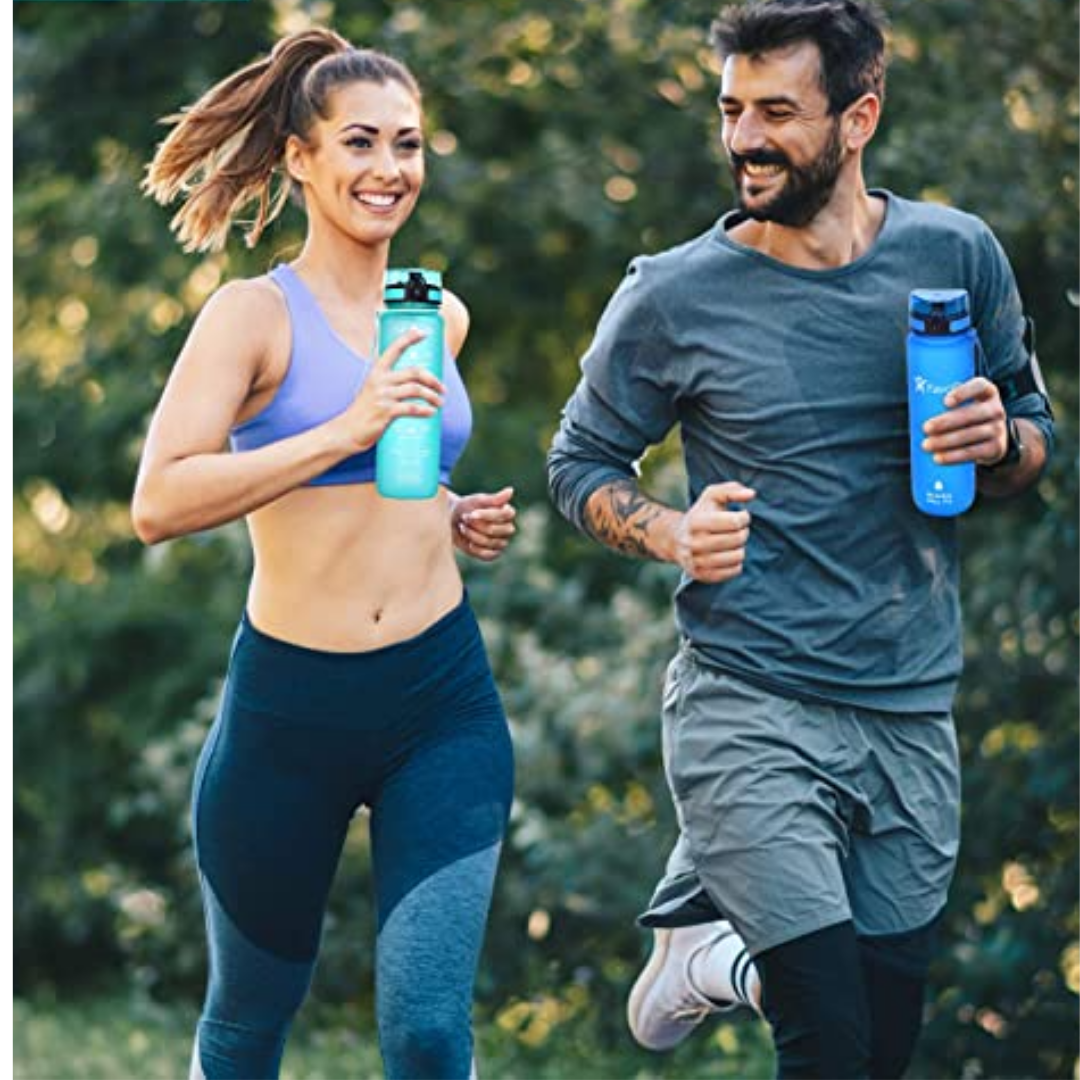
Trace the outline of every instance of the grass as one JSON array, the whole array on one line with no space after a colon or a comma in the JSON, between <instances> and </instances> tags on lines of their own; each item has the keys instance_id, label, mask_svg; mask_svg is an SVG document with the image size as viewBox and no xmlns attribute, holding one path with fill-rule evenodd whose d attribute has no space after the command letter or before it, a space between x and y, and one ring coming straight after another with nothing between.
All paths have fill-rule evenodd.
<instances>
[{"instance_id":1,"label":"grass","mask_svg":"<svg viewBox=\"0 0 1080 1080\"><path fill-rule=\"evenodd\" d=\"M73 1001L15 999L13 1010L14 1042L14 1080L182 1080L186 1078L197 1009L189 1004L166 1006L142 998L113 996ZM673 1054L653 1055L636 1049L626 1037L625 1045L601 1048L585 1023L556 1028L540 1043L533 1034L526 1043L494 1023L479 1026L476 1035L482 1080L691 1080L702 1077L750 1080L772 1076L772 1057L764 1027L750 1019L734 1023L712 1024ZM384 1073L370 1024L362 1024L354 1011L304 1009L299 1017L285 1055L281 1080L380 1080Z\"/></svg>"}]
</instances>

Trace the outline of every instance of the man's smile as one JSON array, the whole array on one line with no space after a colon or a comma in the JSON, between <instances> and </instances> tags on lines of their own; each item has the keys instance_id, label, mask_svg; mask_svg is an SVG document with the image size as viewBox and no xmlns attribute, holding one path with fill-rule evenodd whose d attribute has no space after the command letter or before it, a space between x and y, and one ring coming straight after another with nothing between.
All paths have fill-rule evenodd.
<instances>
[{"instance_id":1,"label":"man's smile","mask_svg":"<svg viewBox=\"0 0 1080 1080\"><path fill-rule=\"evenodd\" d=\"M741 167L746 176L753 178L767 178L779 175L784 171L784 165L776 163L757 163L748 161L743 163Z\"/></svg>"}]
</instances>

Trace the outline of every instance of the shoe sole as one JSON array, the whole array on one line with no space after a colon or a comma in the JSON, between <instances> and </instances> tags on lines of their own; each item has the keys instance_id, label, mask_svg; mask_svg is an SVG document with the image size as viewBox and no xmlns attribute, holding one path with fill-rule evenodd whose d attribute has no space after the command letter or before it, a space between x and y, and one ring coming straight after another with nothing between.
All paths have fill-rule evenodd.
<instances>
[{"instance_id":1,"label":"shoe sole","mask_svg":"<svg viewBox=\"0 0 1080 1080\"><path fill-rule=\"evenodd\" d=\"M638 1022L647 997L666 961L670 947L672 931L664 929L655 929L653 950L648 962L636 981L629 996L627 1008L627 1019L630 1032L637 1043L647 1049L657 1051L668 1049L670 1046L656 1046L644 1041L639 1032Z\"/></svg>"}]
</instances>

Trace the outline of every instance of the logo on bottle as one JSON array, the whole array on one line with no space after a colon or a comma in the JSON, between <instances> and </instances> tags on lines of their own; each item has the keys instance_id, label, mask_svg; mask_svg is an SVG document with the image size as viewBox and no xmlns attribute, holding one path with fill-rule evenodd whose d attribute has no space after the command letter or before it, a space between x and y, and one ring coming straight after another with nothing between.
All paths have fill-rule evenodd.
<instances>
[{"instance_id":1,"label":"logo on bottle","mask_svg":"<svg viewBox=\"0 0 1080 1080\"><path fill-rule=\"evenodd\" d=\"M933 383L923 375L916 375L914 378L914 384L916 392L922 394L930 394L936 396L942 396L948 393L960 385L960 381L954 381L950 384L944 385Z\"/></svg>"}]
</instances>

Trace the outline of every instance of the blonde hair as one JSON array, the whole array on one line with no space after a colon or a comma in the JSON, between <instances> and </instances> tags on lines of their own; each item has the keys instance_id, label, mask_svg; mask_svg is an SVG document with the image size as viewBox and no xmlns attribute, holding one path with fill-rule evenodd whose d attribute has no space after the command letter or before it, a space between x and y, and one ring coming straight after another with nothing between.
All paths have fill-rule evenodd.
<instances>
[{"instance_id":1,"label":"blonde hair","mask_svg":"<svg viewBox=\"0 0 1080 1080\"><path fill-rule=\"evenodd\" d=\"M183 196L184 202L169 224L186 251L221 250L232 222L245 206L257 201L257 213L244 235L247 246L254 247L266 227L281 213L293 183L280 167L289 135L306 138L317 118L325 118L331 90L356 82L400 82L420 101L419 85L403 63L374 50L355 48L333 31L316 27L286 36L275 45L269 56L251 64L216 84L191 106L161 121L175 126L156 151L141 186L143 191L164 206ZM277 174L279 181L277 193L270 192Z\"/></svg>"}]
</instances>

